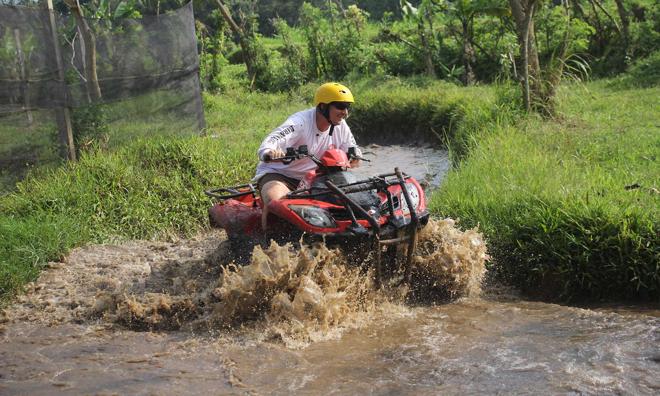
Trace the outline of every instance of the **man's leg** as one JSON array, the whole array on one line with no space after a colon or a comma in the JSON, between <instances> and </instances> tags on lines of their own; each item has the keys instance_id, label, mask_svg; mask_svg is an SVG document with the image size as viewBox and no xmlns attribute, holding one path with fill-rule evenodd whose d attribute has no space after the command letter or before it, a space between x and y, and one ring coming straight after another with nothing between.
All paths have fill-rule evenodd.
<instances>
[{"instance_id":1,"label":"man's leg","mask_svg":"<svg viewBox=\"0 0 660 396\"><path fill-rule=\"evenodd\" d=\"M291 191L286 184L280 181L272 180L265 183L260 192L264 207L263 205L261 224L264 231L267 229L268 205L272 200L276 200L284 197Z\"/></svg>"}]
</instances>

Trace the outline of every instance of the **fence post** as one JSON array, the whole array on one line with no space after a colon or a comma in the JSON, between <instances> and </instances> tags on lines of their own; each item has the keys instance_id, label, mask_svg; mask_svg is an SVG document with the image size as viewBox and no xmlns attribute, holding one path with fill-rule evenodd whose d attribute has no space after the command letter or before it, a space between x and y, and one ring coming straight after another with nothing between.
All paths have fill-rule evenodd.
<instances>
[{"instance_id":1,"label":"fence post","mask_svg":"<svg viewBox=\"0 0 660 396\"><path fill-rule=\"evenodd\" d=\"M53 8L52 0L47 0L47 6L49 14L50 25L58 73L58 78L62 95L63 105L56 107L55 111L59 132L59 137L62 148L62 154L72 161L76 161L76 152L73 137L70 110L66 90L66 85L58 38L57 30Z\"/></svg>"}]
</instances>

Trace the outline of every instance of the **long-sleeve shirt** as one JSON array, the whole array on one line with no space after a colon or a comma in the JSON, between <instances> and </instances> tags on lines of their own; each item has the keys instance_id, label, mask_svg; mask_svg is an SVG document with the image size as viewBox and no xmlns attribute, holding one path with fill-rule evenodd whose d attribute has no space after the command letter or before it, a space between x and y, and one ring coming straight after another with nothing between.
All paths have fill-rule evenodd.
<instances>
[{"instance_id":1,"label":"long-sleeve shirt","mask_svg":"<svg viewBox=\"0 0 660 396\"><path fill-rule=\"evenodd\" d=\"M293 114L285 122L266 136L258 150L259 159L268 150L280 149L285 152L287 147L293 147L297 149L300 145L308 145L308 153L320 158L325 151L332 148L348 151L348 147L356 147L357 155L361 157L361 152L347 123L343 120L334 128L332 136L329 135L329 128L321 132L316 125L316 109L312 108ZM262 176L268 173L278 173L291 178L301 179L311 170L316 169L316 165L309 157L292 161L289 165L278 162L260 162L257 167L256 174L253 180L255 183Z\"/></svg>"}]
</instances>

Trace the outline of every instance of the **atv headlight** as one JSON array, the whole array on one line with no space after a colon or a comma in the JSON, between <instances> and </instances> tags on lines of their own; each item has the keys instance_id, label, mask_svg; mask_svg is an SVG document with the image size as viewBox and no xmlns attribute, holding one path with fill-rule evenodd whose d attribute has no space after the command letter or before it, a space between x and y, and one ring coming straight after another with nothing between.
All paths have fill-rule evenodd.
<instances>
[{"instance_id":1,"label":"atv headlight","mask_svg":"<svg viewBox=\"0 0 660 396\"><path fill-rule=\"evenodd\" d=\"M333 228L338 227L328 211L315 206L295 205L289 205L289 208L295 212L299 216L308 223L312 225L317 227L328 228Z\"/></svg>"},{"instance_id":2,"label":"atv headlight","mask_svg":"<svg viewBox=\"0 0 660 396\"><path fill-rule=\"evenodd\" d=\"M416 187L413 183L404 183L410 197L413 208L415 211L419 205L420 200L420 196L419 192ZM402 209L405 214L410 212L405 198L402 193L401 199L402 205Z\"/></svg>"}]
</instances>

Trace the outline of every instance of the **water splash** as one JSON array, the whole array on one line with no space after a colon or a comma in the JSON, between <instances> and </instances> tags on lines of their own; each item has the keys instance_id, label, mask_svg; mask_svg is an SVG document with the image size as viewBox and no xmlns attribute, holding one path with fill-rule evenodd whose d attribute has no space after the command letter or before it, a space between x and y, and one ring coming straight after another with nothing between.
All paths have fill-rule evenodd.
<instances>
[{"instance_id":1,"label":"water splash","mask_svg":"<svg viewBox=\"0 0 660 396\"><path fill-rule=\"evenodd\" d=\"M376 316L406 315L405 300L412 294L429 298L444 297L478 296L487 256L482 237L476 230L460 231L452 219L432 220L420 234L418 248L414 255L413 286L387 286L378 290L373 280L373 272L368 265L358 266L348 264L341 251L330 249L322 243L295 249L289 244L281 246L273 242L268 248L255 247L250 264L241 267L227 261L226 241L217 237L173 244L162 244L91 247L74 252L64 264L52 264L13 311L16 318L51 321L56 323L100 321L139 330L163 330L218 331L248 327L258 328L263 337L282 341L290 347L300 347L319 340L340 337L345 330L365 326Z\"/></svg>"},{"instance_id":2,"label":"water splash","mask_svg":"<svg viewBox=\"0 0 660 396\"><path fill-rule=\"evenodd\" d=\"M431 220L427 226L422 230L414 259L414 267L413 284L416 290L422 294L440 295L444 294L451 298L463 297L476 298L481 295L481 286L486 271L485 262L489 259L483 237L476 228L465 231L458 230L455 220L449 218L441 220Z\"/></svg>"}]
</instances>

